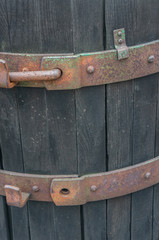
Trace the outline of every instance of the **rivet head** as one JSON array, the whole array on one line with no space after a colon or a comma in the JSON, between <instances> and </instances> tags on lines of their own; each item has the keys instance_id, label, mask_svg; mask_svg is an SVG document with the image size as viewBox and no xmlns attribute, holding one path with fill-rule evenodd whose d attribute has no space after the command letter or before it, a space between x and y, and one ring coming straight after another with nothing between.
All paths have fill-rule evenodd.
<instances>
[{"instance_id":1,"label":"rivet head","mask_svg":"<svg viewBox=\"0 0 159 240\"><path fill-rule=\"evenodd\" d=\"M147 61L149 62L147 63L153 63L155 59L154 55L150 55L152 56L149 56Z\"/></svg>"},{"instance_id":2,"label":"rivet head","mask_svg":"<svg viewBox=\"0 0 159 240\"><path fill-rule=\"evenodd\" d=\"M95 71L94 66L91 65L87 67L87 71L90 75L91 74Z\"/></svg>"},{"instance_id":3,"label":"rivet head","mask_svg":"<svg viewBox=\"0 0 159 240\"><path fill-rule=\"evenodd\" d=\"M120 31L116 34L120 37L122 34L122 32Z\"/></svg>"},{"instance_id":4,"label":"rivet head","mask_svg":"<svg viewBox=\"0 0 159 240\"><path fill-rule=\"evenodd\" d=\"M151 174L152 173L148 172L145 174L145 179L149 179Z\"/></svg>"},{"instance_id":5,"label":"rivet head","mask_svg":"<svg viewBox=\"0 0 159 240\"><path fill-rule=\"evenodd\" d=\"M122 44L123 42L124 41L120 38L118 41L119 44Z\"/></svg>"},{"instance_id":6,"label":"rivet head","mask_svg":"<svg viewBox=\"0 0 159 240\"><path fill-rule=\"evenodd\" d=\"M94 192L97 190L97 186L93 185L92 185L90 189L93 193Z\"/></svg>"},{"instance_id":7,"label":"rivet head","mask_svg":"<svg viewBox=\"0 0 159 240\"><path fill-rule=\"evenodd\" d=\"M38 186L33 186L32 189L34 192L38 192L40 190Z\"/></svg>"}]
</instances>

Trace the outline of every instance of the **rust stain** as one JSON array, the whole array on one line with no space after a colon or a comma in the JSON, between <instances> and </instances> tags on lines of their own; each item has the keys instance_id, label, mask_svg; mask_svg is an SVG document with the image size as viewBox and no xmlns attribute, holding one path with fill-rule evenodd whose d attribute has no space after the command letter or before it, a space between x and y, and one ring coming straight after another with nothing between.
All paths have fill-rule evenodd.
<instances>
[{"instance_id":1,"label":"rust stain","mask_svg":"<svg viewBox=\"0 0 159 240\"><path fill-rule=\"evenodd\" d=\"M45 87L49 90L59 90L76 89L87 86L108 84L118 82L125 81L145 76L159 72L159 41L155 41L146 44L129 47L129 58L118 60L118 51L116 50L103 51L103 52L86 53L75 55L49 55L27 54L18 54L0 53L0 63L0 87L10 88L16 85L26 87ZM89 66L93 66L94 69L90 75ZM29 71L24 71L25 68Z\"/></svg>"},{"instance_id":2,"label":"rust stain","mask_svg":"<svg viewBox=\"0 0 159 240\"><path fill-rule=\"evenodd\" d=\"M159 183L159 157L146 161L136 165L125 168L120 169L113 171L94 174L85 175L79 178L78 175L39 175L20 173L11 172L0 170L0 195L6 195L7 201L8 204L13 206L22 207L25 205L28 200L54 202L58 206L77 205L81 205L91 201L95 201L108 199L117 197L132 193L146 188L158 183Z\"/></svg>"},{"instance_id":3,"label":"rust stain","mask_svg":"<svg viewBox=\"0 0 159 240\"><path fill-rule=\"evenodd\" d=\"M54 202L57 206L77 205L81 205L87 203L87 202L103 200L117 197L129 194L146 188L158 183L159 181L159 157L153 159L136 165L121 169L113 171L102 173L86 175L78 178L62 179L53 179L51 186L51 195ZM63 188L68 191L67 195L62 194L61 191Z\"/></svg>"}]
</instances>

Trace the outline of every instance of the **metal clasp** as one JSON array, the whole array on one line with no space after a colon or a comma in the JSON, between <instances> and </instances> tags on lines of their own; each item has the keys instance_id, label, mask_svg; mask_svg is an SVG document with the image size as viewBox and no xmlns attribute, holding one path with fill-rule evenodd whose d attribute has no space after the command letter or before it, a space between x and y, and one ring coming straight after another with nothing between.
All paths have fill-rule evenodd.
<instances>
[{"instance_id":1,"label":"metal clasp","mask_svg":"<svg viewBox=\"0 0 159 240\"><path fill-rule=\"evenodd\" d=\"M129 52L128 48L126 44L125 33L125 29L123 28L119 29L113 31L114 35L114 43L115 47L117 50L118 56L118 60L120 60L125 59L129 57Z\"/></svg>"},{"instance_id":2,"label":"metal clasp","mask_svg":"<svg viewBox=\"0 0 159 240\"><path fill-rule=\"evenodd\" d=\"M30 194L30 193L21 192L20 188L13 186L9 185L5 185L4 187L6 196L7 203L8 205L22 208L27 202L29 200Z\"/></svg>"}]
</instances>

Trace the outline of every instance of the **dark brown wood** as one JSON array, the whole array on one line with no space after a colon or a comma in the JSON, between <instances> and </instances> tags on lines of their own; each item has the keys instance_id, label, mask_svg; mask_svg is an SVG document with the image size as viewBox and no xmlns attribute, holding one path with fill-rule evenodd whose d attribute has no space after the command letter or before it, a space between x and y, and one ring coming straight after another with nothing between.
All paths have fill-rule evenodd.
<instances>
[{"instance_id":1,"label":"dark brown wood","mask_svg":"<svg viewBox=\"0 0 159 240\"><path fill-rule=\"evenodd\" d=\"M106 87L91 87L75 91L58 92L41 89L28 89L0 90L0 146L2 149L3 169L21 172L51 174L84 174L116 169L147 160L158 154L158 137L159 133L158 112L158 74L141 79L112 85ZM0 51L13 52L51 53L81 52L95 51L114 48L113 37L113 30L124 26L126 33L126 40L128 46L159 39L159 23L158 19L159 5L158 0L131 0L127 1L121 0L82 0L70 1L66 4L65 0L47 0L43 1L33 0L23 1L11 0L0 0ZM159 187L155 185L154 190L150 188L135 194L111 200L104 202L90 203L83 207L56 207L51 203L43 203L31 202L23 209L18 209L11 207L6 207L4 198L0 198L1 219L0 224L0 234L4 240L54 240L61 239L92 240L96 239L103 240L158 240L159 236L158 226L159 216L158 200L159 196Z\"/></svg>"},{"instance_id":2,"label":"dark brown wood","mask_svg":"<svg viewBox=\"0 0 159 240\"><path fill-rule=\"evenodd\" d=\"M0 230L1 238L5 240L10 240L10 236L9 225L8 220L9 220L7 216L7 209L5 201L5 198L1 196L0 199L0 211L1 215L0 222Z\"/></svg>"},{"instance_id":3,"label":"dark brown wood","mask_svg":"<svg viewBox=\"0 0 159 240\"><path fill-rule=\"evenodd\" d=\"M5 240L9 240L10 235L9 230L9 222L8 222L9 220L7 214L7 208L5 200L6 199L2 196L0 196L0 215L1 213L0 222L0 234L1 238ZM3 169L2 157L1 148L0 149L0 169Z\"/></svg>"},{"instance_id":4,"label":"dark brown wood","mask_svg":"<svg viewBox=\"0 0 159 240\"><path fill-rule=\"evenodd\" d=\"M133 109L133 81L119 84L113 84L106 87L107 91L107 138L108 160L108 170L112 170L123 167L131 165L132 157L132 137ZM110 240L125 239L129 240L131 235L130 230L131 218L131 199L130 195L115 199L108 200L107 215L107 239ZM127 1L129 2L115 0L111 1L107 0L105 2L105 13L106 35L106 48L110 49L114 48L114 41L112 33L114 29L118 29L124 27L126 31L126 41L128 45L133 45L132 36L129 30L132 26L132 7L132 1Z\"/></svg>"},{"instance_id":5,"label":"dark brown wood","mask_svg":"<svg viewBox=\"0 0 159 240\"><path fill-rule=\"evenodd\" d=\"M24 167L26 172L32 172L55 174L53 173L61 174L71 172L77 173L76 142L74 92L49 92L42 89L41 90L35 89L18 89L18 99L20 119L24 161ZM72 52L73 50L72 40L71 5L69 4L65 5L63 1L48 1L42 2L36 1L36 8L32 0L30 2L30 6L27 13L31 14L30 9L34 9L34 22L41 21L36 25L31 24L23 30L23 35L29 37L29 44L25 43L30 47L32 53L33 51L37 51L34 47L33 39L29 35L29 29L34 30L35 26L38 32L38 39L36 39L37 43L41 48L39 52ZM80 239L80 208L56 208L53 204L37 203L39 204L29 203L29 213L30 235L31 239L64 239L67 232L67 237L70 239ZM23 52L23 43L17 48ZM27 124L28 117L30 120L30 125ZM24 50L29 52L29 48ZM70 230L69 228L71 224L72 228ZM35 219L39 219L39 221L35 221ZM25 1L26 7L27 9L27 4ZM27 15L25 20L27 22ZM32 100L30 101L30 96Z\"/></svg>"},{"instance_id":6,"label":"dark brown wood","mask_svg":"<svg viewBox=\"0 0 159 240\"><path fill-rule=\"evenodd\" d=\"M94 173L106 170L105 141L105 89L104 85L99 87L91 87L75 91L76 101L77 146L78 160L78 169L79 175L90 173ZM103 2L94 0L92 1L87 0L85 1L78 0L76 1L72 1L73 16L74 48L75 53L103 50ZM94 240L99 239L106 240L106 204L104 200L103 202L91 203L86 204L86 206L81 207L81 219L83 239L87 239Z\"/></svg>"},{"instance_id":7,"label":"dark brown wood","mask_svg":"<svg viewBox=\"0 0 159 240\"><path fill-rule=\"evenodd\" d=\"M159 222L159 209L158 205L159 199L159 185L155 185L153 189L153 212L152 219L153 223L152 228L152 239L154 240L158 240L159 238L158 224ZM158 86L159 82L158 83L159 74L157 74L156 77L157 84L156 88L157 92L157 96L156 111L157 111L156 116L156 121L155 138L155 156L159 155L159 90ZM157 14L158 10L159 12L159 6L158 1L155 1L156 7L151 7L149 11L150 11L151 17L151 21L155 22L155 24L153 24L152 30L150 30L154 32L149 37L157 39L159 38L159 23L157 20L156 22Z\"/></svg>"},{"instance_id":8,"label":"dark brown wood","mask_svg":"<svg viewBox=\"0 0 159 240\"><path fill-rule=\"evenodd\" d=\"M115 84L107 88L107 125L108 157L109 161L108 162L108 167L109 171L112 170L131 165L131 142L132 120L133 113L132 110L132 100L133 98L132 83L124 83L120 84ZM108 239L130 239L130 228L129 230L130 223L130 195L119 198L113 199L108 201L107 214L107 229Z\"/></svg>"},{"instance_id":9,"label":"dark brown wood","mask_svg":"<svg viewBox=\"0 0 159 240\"><path fill-rule=\"evenodd\" d=\"M135 80L134 102L133 125L134 130L133 131L133 164L135 164L145 160L154 155L155 135L156 108L157 84L157 78L154 76L146 79L139 80ZM132 195L132 218L131 229L132 239L139 239L139 238L148 240L152 239L152 217L153 211L152 213L153 203L153 188L151 188L141 191Z\"/></svg>"},{"instance_id":10,"label":"dark brown wood","mask_svg":"<svg viewBox=\"0 0 159 240\"><path fill-rule=\"evenodd\" d=\"M154 197L153 201L154 199L153 212L153 240L158 240L159 238L158 224L159 222L159 209L158 205L159 201L159 184L158 184L154 186ZM155 144L155 154L156 156L159 155L159 95L158 93L157 100L157 105L156 112L157 110L156 119L156 127ZM157 80L157 91L159 91L159 83Z\"/></svg>"},{"instance_id":11,"label":"dark brown wood","mask_svg":"<svg viewBox=\"0 0 159 240\"><path fill-rule=\"evenodd\" d=\"M139 160L144 161L154 154L153 150L154 148L155 110L156 83L156 77L149 77L144 80L135 80L135 82L118 84L107 87L108 100L107 100L109 109L108 112L108 153L109 157L108 166L113 169L120 167L125 164L137 163ZM126 1L114 1L105 1L106 7L106 13L107 47L113 48L113 39L111 33L114 29L124 27L126 31L126 39L128 46L152 40L158 38L158 22L155 20L159 5L157 1ZM112 200L108 201L108 214L107 218L108 226L108 239L151 239L152 235L152 217L153 211L152 188L132 195L132 203L130 196L125 197L121 199ZM138 113L139 103L142 101L147 106L146 110L142 105ZM135 97L139 90L138 101ZM125 157L125 161L121 161L121 156ZM152 94L155 94L152 101ZM145 30L143 31L143 25ZM145 126L151 126L148 128Z\"/></svg>"},{"instance_id":12,"label":"dark brown wood","mask_svg":"<svg viewBox=\"0 0 159 240\"><path fill-rule=\"evenodd\" d=\"M24 170L31 173L50 173L77 172L76 147L76 130L74 126L75 122L75 117L74 92L63 92L61 93L47 92L43 89L18 89L12 96L11 92L7 92L11 101L14 106L14 115L19 117L20 134L21 140L18 142L22 144L21 150L16 150L17 154L22 154L23 158ZM35 1L21 1L20 3L16 1L6 1L7 9L6 14L8 23L10 27L8 30L9 34L10 45L13 52L67 52L73 52L71 24L71 4L65 5L64 1L47 1L43 2ZM13 216L11 211L11 216L17 224L17 227L21 229L15 232L16 226L12 226L14 232L13 239L49 239L64 239L67 233L68 239L80 239L80 227L79 208L55 208L53 204L37 203L29 203L28 208L28 213L24 214L29 225L22 220L22 215ZM18 165L21 158L17 156L14 160L14 164L10 169L14 168L18 171ZM3 159L6 162L5 166L9 168L7 156ZM13 149L8 154L13 161ZM14 120L13 116L6 120L13 122ZM14 131L18 134L19 130L14 127ZM26 124L28 117L30 120L30 124ZM25 233L24 226L26 226L28 231ZM8 109L8 101L4 109ZM23 237L18 233L23 231ZM59 14L63 8L63 15ZM18 218L22 223L18 224ZM73 227L68 231L70 225ZM14 100L17 96L16 104ZM57 32L59 28L61 32Z\"/></svg>"},{"instance_id":13,"label":"dark brown wood","mask_svg":"<svg viewBox=\"0 0 159 240\"><path fill-rule=\"evenodd\" d=\"M155 134L156 118L157 90L157 82L158 76L154 75L139 80L135 80L134 85L134 104L133 141L133 164L147 159L155 154ZM131 230L132 240L141 239L149 240L153 238L153 211L154 213L153 204L154 200L153 187L143 191L132 195L132 219ZM138 43L148 41L159 38L159 23L155 20L159 9L159 2L155 0L156 1L152 1L148 0L145 6L145 1L138 1L136 4L136 15L134 11L134 24L133 31L134 39L135 43ZM145 30L143 33L142 30L144 25Z\"/></svg>"},{"instance_id":14,"label":"dark brown wood","mask_svg":"<svg viewBox=\"0 0 159 240\"><path fill-rule=\"evenodd\" d=\"M19 124L19 119L18 114L16 94L16 90L12 90L8 91L4 90L1 89L0 100L0 116L1 146L2 150L3 168L6 170L16 171L19 172L23 172L23 160L21 144L21 140ZM29 236L28 227L27 206L20 211L20 209L9 207L10 219L10 227L12 230L12 238L15 239L21 238L28 239ZM13 143L10 142L8 146L8 143L9 139L14 139Z\"/></svg>"},{"instance_id":15,"label":"dark brown wood","mask_svg":"<svg viewBox=\"0 0 159 240\"><path fill-rule=\"evenodd\" d=\"M8 32L8 27L6 11L5 0L1 0L3 1L0 1L0 40L0 47L1 51L10 51L9 37ZM9 230L9 222L8 213L4 197L0 197L0 210L1 214L0 229L0 236L5 240L10 240L10 238L12 234ZM2 142L3 122L0 121L0 140L0 150L2 151ZM3 97L3 91L2 93L1 91L0 96L1 101L4 101L5 97L4 95ZM2 118L2 114L4 111L4 116L6 115L4 110L5 109L1 108L2 112L0 112L0 118ZM2 167L2 152L0 153L1 165L1 169ZM6 152L4 148L3 151L4 152ZM4 154L3 156L3 161L4 159ZM6 118L5 116L4 120ZM7 133L6 134L7 136Z\"/></svg>"}]
</instances>

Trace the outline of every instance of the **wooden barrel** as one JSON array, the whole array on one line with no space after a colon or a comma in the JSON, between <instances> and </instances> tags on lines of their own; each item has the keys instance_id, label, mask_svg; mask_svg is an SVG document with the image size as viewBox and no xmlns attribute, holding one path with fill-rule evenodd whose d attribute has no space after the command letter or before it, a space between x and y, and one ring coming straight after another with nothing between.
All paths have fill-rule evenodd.
<instances>
[{"instance_id":1,"label":"wooden barrel","mask_svg":"<svg viewBox=\"0 0 159 240\"><path fill-rule=\"evenodd\" d=\"M113 84L98 86L93 86L75 90L48 91L44 88L26 88L0 89L0 129L1 169L22 173L41 174L77 174L81 176L85 174L103 172L117 169L146 161L159 154L159 122L158 73L141 78ZM113 30L125 27L127 46L131 46L159 39L159 23L158 19L159 7L158 0L77 0L72 1L60 0L47 0L43 1L37 0L0 0L0 52L56 54L91 52L114 49ZM159 209L158 205L159 193L159 187L156 185L144 190L118 198L88 203L82 206L70 206L60 207L51 202L42 202L30 201L22 209L6 205L6 197L0 197L0 239L5 240L120 240L159 240Z\"/></svg>"}]
</instances>

